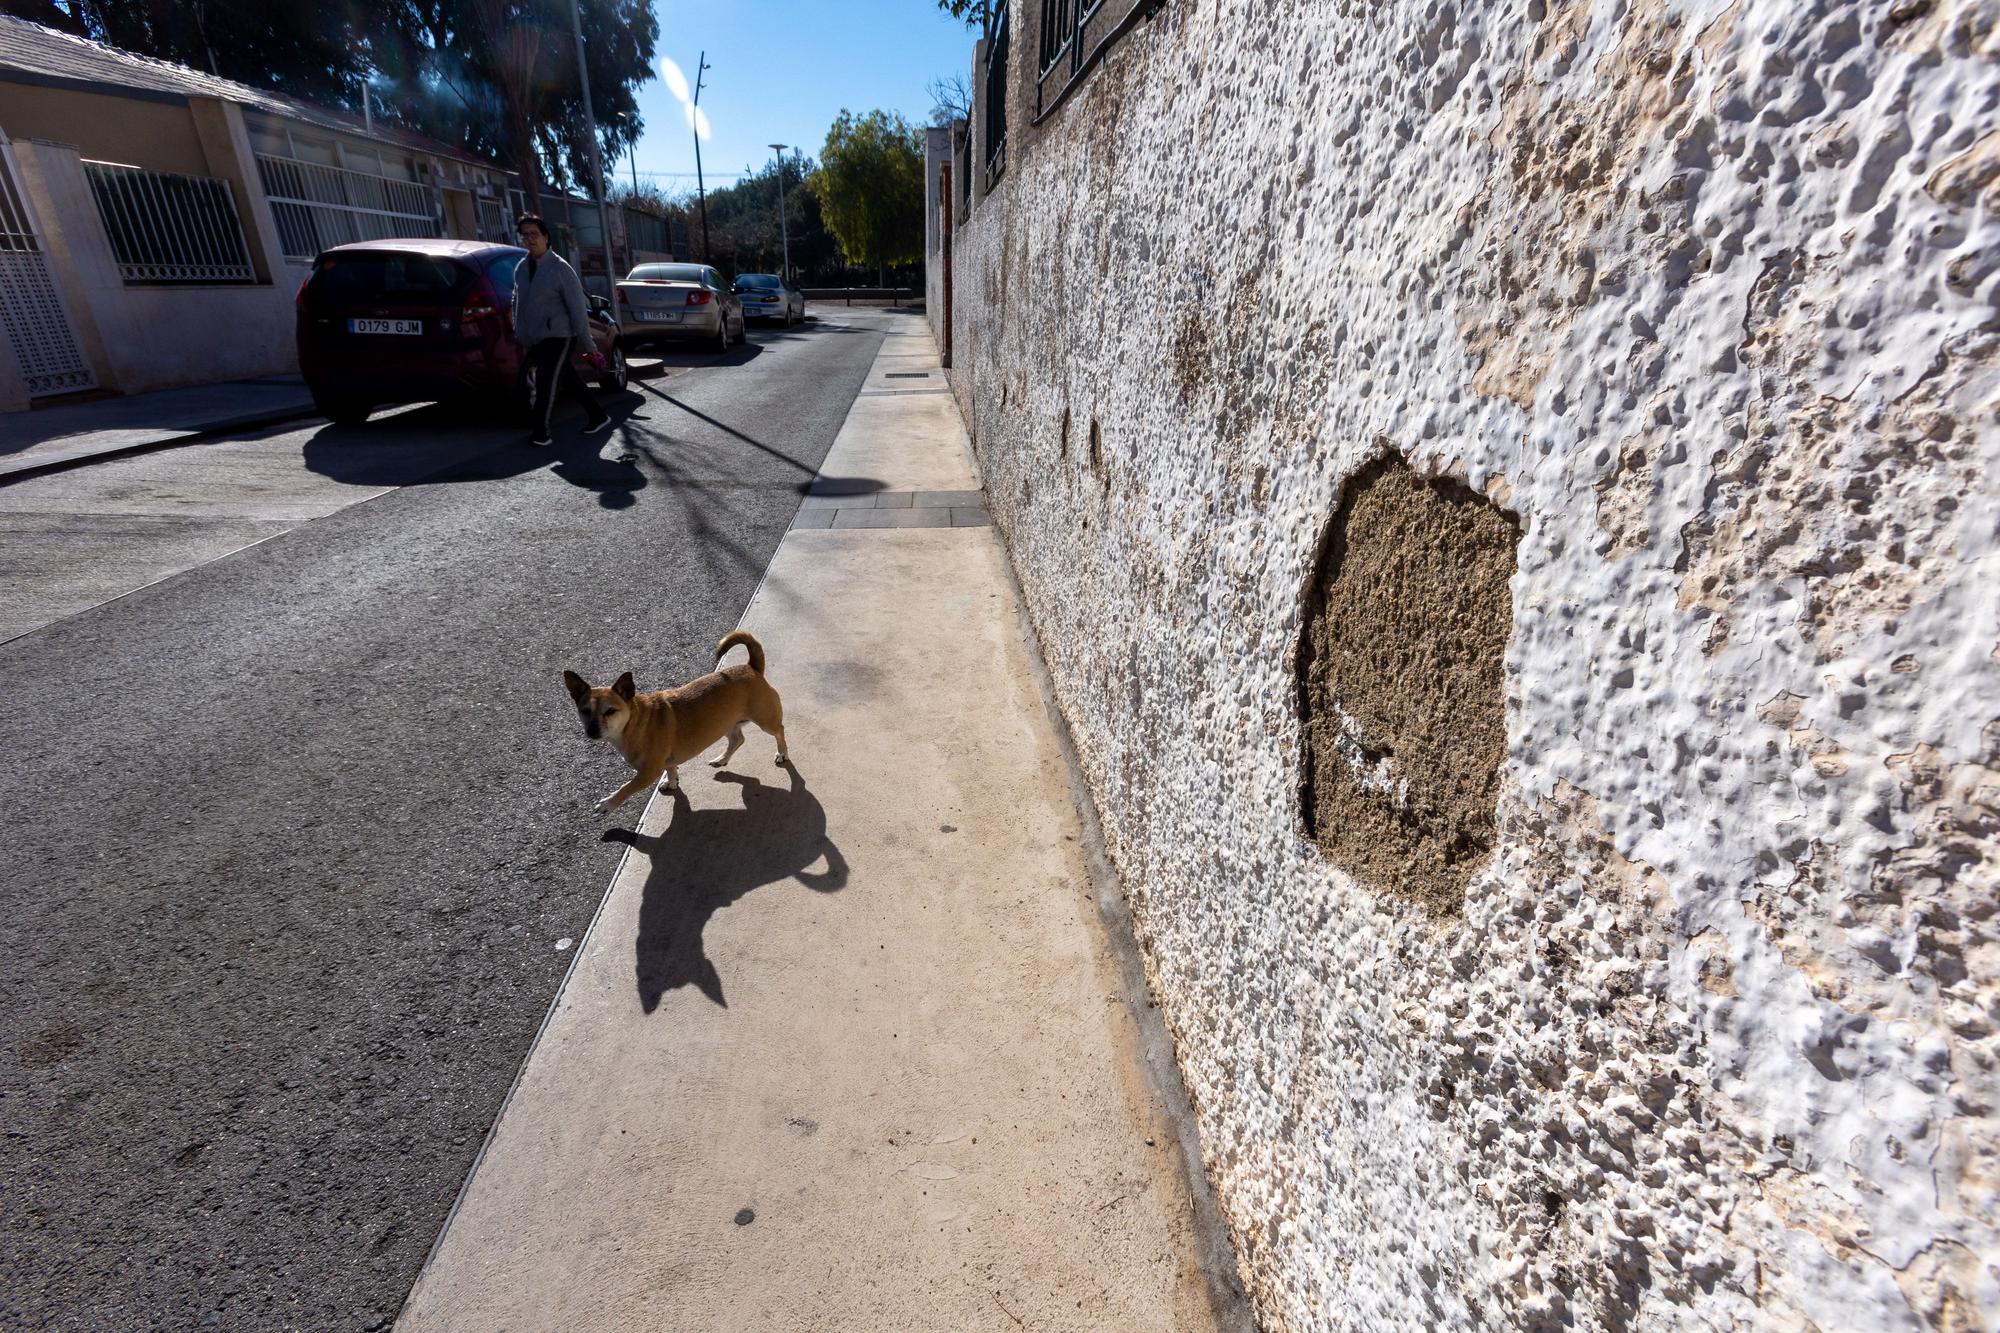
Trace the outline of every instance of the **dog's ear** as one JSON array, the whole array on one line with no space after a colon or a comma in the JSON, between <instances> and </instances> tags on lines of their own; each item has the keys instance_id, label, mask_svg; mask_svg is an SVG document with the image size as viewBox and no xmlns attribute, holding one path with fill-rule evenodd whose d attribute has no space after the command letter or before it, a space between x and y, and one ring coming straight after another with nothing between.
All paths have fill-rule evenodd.
<instances>
[{"instance_id":1,"label":"dog's ear","mask_svg":"<svg viewBox=\"0 0 2000 1333\"><path fill-rule=\"evenodd\" d=\"M580 703L587 695L590 687L583 679L573 671L565 670L562 674L563 683L571 698Z\"/></svg>"},{"instance_id":2,"label":"dog's ear","mask_svg":"<svg viewBox=\"0 0 2000 1333\"><path fill-rule=\"evenodd\" d=\"M621 698L629 702L635 697L636 687L632 673L628 671L620 675L612 687L613 691Z\"/></svg>"}]
</instances>

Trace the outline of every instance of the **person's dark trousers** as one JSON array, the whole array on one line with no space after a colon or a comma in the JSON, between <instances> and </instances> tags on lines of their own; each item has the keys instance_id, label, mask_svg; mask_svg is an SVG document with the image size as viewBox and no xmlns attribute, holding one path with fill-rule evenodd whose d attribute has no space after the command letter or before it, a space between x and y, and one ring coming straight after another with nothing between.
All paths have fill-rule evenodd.
<instances>
[{"instance_id":1,"label":"person's dark trousers","mask_svg":"<svg viewBox=\"0 0 2000 1333\"><path fill-rule=\"evenodd\" d=\"M552 416L557 396L565 391L574 394L582 404L592 426L609 416L596 401L572 365L570 354L574 340L569 338L551 338L536 342L527 350L533 397L533 438L538 442L550 439Z\"/></svg>"}]
</instances>

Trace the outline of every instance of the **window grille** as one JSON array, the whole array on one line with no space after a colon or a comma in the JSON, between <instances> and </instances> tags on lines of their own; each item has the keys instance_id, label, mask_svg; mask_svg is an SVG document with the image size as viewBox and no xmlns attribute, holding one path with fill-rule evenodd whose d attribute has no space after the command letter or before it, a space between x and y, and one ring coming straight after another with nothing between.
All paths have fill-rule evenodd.
<instances>
[{"instance_id":1,"label":"window grille","mask_svg":"<svg viewBox=\"0 0 2000 1333\"><path fill-rule=\"evenodd\" d=\"M229 183L218 179L153 171L105 162L85 161L83 165L123 280L128 284L212 284L255 283L256 277Z\"/></svg>"},{"instance_id":2,"label":"window grille","mask_svg":"<svg viewBox=\"0 0 2000 1333\"><path fill-rule=\"evenodd\" d=\"M1010 32L1010 6L1003 1L998 7L988 51L984 85L983 110L987 188L1004 173L1007 135L1006 97Z\"/></svg>"},{"instance_id":3,"label":"window grille","mask_svg":"<svg viewBox=\"0 0 2000 1333\"><path fill-rule=\"evenodd\" d=\"M306 263L331 246L360 241L394 238L434 238L442 235L436 194L426 185L285 158L258 154L257 162L286 258Z\"/></svg>"},{"instance_id":4,"label":"window grille","mask_svg":"<svg viewBox=\"0 0 2000 1333\"><path fill-rule=\"evenodd\" d=\"M498 200L481 198L477 202L477 208L480 239L500 243L512 243L514 239L506 212Z\"/></svg>"}]
</instances>

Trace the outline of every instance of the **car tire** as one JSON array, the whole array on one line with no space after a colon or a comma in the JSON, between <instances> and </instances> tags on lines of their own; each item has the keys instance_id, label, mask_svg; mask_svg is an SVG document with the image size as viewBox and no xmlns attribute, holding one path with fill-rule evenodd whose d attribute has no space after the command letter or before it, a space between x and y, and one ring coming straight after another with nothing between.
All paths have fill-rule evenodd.
<instances>
[{"instance_id":1,"label":"car tire","mask_svg":"<svg viewBox=\"0 0 2000 1333\"><path fill-rule=\"evenodd\" d=\"M718 331L714 350L719 354L726 354L731 346L729 333L727 312L723 311L719 313L718 324Z\"/></svg>"},{"instance_id":2,"label":"car tire","mask_svg":"<svg viewBox=\"0 0 2000 1333\"><path fill-rule=\"evenodd\" d=\"M629 384L629 368L622 343L614 342L610 353L607 373L599 380L600 388L616 392L623 392Z\"/></svg>"},{"instance_id":3,"label":"car tire","mask_svg":"<svg viewBox=\"0 0 2000 1333\"><path fill-rule=\"evenodd\" d=\"M355 399L325 396L315 393L312 398L315 410L337 425L348 427L366 424L372 410L372 405Z\"/></svg>"}]
</instances>

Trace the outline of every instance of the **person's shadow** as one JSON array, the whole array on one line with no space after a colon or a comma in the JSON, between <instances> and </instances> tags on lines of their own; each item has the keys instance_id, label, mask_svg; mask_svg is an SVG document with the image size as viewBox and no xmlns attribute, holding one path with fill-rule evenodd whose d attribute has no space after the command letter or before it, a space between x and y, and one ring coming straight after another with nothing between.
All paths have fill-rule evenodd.
<instances>
[{"instance_id":1,"label":"person's shadow","mask_svg":"<svg viewBox=\"0 0 2000 1333\"><path fill-rule=\"evenodd\" d=\"M716 773L716 781L740 785L744 797L742 809L694 810L683 791L675 792L672 822L660 835L647 836L619 828L605 832L604 839L625 843L648 857L652 865L643 890L635 952L637 989L644 1012L654 1012L666 992L691 983L718 1005L726 1007L720 975L705 952L702 937L709 918L756 888L790 878L821 893L840 890L848 879L848 865L826 833L825 814L795 766L789 767L789 790L766 786L756 778L728 772ZM808 869L823 859L826 869L816 872Z\"/></svg>"}]
</instances>

